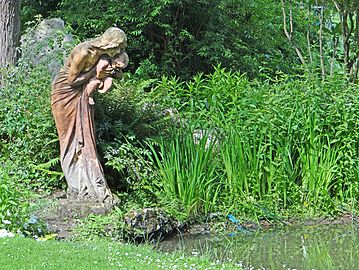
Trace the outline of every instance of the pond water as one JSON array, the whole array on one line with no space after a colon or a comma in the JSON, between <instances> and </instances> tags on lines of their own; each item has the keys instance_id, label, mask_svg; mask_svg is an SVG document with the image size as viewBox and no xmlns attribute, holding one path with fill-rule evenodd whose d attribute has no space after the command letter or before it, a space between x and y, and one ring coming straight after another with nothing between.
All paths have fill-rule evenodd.
<instances>
[{"instance_id":1,"label":"pond water","mask_svg":"<svg viewBox=\"0 0 359 270\"><path fill-rule=\"evenodd\" d=\"M289 227L282 229L272 229L255 232L239 232L235 234L221 235L203 235L181 236L161 243L160 249L164 251L170 251L181 250L193 255L197 255L206 254L215 260L226 261L230 261L235 263L245 269L298 269L311 270L332 269L359 270L359 223L342 225L322 225L298 227Z\"/></svg>"}]
</instances>

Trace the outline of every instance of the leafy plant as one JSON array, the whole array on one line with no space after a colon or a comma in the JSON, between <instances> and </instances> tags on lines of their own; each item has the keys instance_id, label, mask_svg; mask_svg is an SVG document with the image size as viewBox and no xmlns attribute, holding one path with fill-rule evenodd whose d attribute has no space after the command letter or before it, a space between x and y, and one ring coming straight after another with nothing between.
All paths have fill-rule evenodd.
<instances>
[{"instance_id":1,"label":"leafy plant","mask_svg":"<svg viewBox=\"0 0 359 270\"><path fill-rule=\"evenodd\" d=\"M7 172L3 168L0 171L0 222L0 228L4 228L11 231L15 231L20 228L22 228L23 223L24 224L27 217L28 213L29 204L24 197L24 192L20 191L10 179L11 179Z\"/></svg>"},{"instance_id":2,"label":"leafy plant","mask_svg":"<svg viewBox=\"0 0 359 270\"><path fill-rule=\"evenodd\" d=\"M285 39L282 28L281 8L276 1L260 0L255 1L239 2L227 0L191 1L167 0L157 1L143 0L139 6L137 1L130 0L120 1L101 0L97 1L77 1L75 7L70 0L62 0L54 15L64 18L76 30L76 34L83 39L95 36L114 24L122 28L128 36L129 44L128 51L132 62L131 70L144 77L159 77L163 75L175 75L188 79L199 72L209 73L213 71L213 66L220 64L226 67L242 71L253 77L260 73L273 74L277 71L293 72L292 66L298 61ZM305 28L305 24L298 20L301 29Z\"/></svg>"},{"instance_id":3,"label":"leafy plant","mask_svg":"<svg viewBox=\"0 0 359 270\"><path fill-rule=\"evenodd\" d=\"M37 166L48 162L55 159L58 155L58 144L56 128L52 117L49 97L51 80L48 72L41 65L34 68L27 68L21 65L18 67L10 68L3 73L4 83L0 93L3 101L0 106L0 141L1 139L0 151L1 155L0 160L12 166L11 172L17 181L21 181L35 188L41 187L48 188L60 185L59 175L53 174L49 174L43 170L38 170ZM59 163L53 162L46 168L59 171Z\"/></svg>"},{"instance_id":4,"label":"leafy plant","mask_svg":"<svg viewBox=\"0 0 359 270\"><path fill-rule=\"evenodd\" d=\"M46 230L46 225L34 215L31 214L29 200L30 196L29 192L21 188L16 182L12 181L6 167L3 165L0 171L0 227L12 232L16 232L26 236L33 236L37 237L45 234Z\"/></svg>"},{"instance_id":5,"label":"leafy plant","mask_svg":"<svg viewBox=\"0 0 359 270\"><path fill-rule=\"evenodd\" d=\"M175 199L179 201L188 215L192 214L207 213L214 208L216 203L219 189L218 183L219 179L216 172L217 166L217 160L213 158L215 151L215 140L209 140L208 133L204 132L203 136L196 143L193 138L193 129L181 130L174 130L169 139L162 138L158 143L159 151L156 150L157 147L153 144L150 145L153 155L153 162L159 167L159 182L154 184L160 194L163 193L166 197Z\"/></svg>"},{"instance_id":6,"label":"leafy plant","mask_svg":"<svg viewBox=\"0 0 359 270\"><path fill-rule=\"evenodd\" d=\"M359 137L357 126L359 122L357 111L358 100L355 87L339 80L330 81L323 83L309 73L302 77L280 76L275 83L271 80L266 82L250 81L238 72L233 73L217 67L215 72L209 76L199 75L185 84L174 79L163 78L154 91L155 96L164 96L163 100L166 107L177 109L180 126L199 126L207 123L221 131L221 139L219 143L219 155L212 155L207 162L211 164L220 158L214 174L219 178L215 183L217 195L222 205L215 205L228 211L230 204L239 209L246 209L260 216L265 216L269 213L278 213L292 209L313 214L326 212L332 214L345 208L352 210L357 203L354 193L357 188L358 141ZM177 182L190 177L178 177L186 174L182 170L191 168L177 156L187 157L191 151L190 137L191 131L185 131L184 141L171 137L160 143L160 154L156 160L162 174L160 179L163 184L163 194L179 194L175 187ZM254 211L250 205L258 209Z\"/></svg>"}]
</instances>

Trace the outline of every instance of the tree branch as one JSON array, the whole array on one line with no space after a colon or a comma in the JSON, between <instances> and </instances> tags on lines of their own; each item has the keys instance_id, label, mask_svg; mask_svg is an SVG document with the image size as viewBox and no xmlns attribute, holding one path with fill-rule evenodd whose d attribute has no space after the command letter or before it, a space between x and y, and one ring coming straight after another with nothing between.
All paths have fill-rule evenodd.
<instances>
[{"instance_id":1,"label":"tree branch","mask_svg":"<svg viewBox=\"0 0 359 270\"><path fill-rule=\"evenodd\" d=\"M289 20L290 24L290 32L288 32L287 25L287 20L285 6L285 1L283 0L281 0L283 17L283 28L285 35L291 44L295 51L300 61L303 65L306 65L304 58L300 50L295 44L292 39L293 33L293 23L292 10L292 6L290 6L290 16Z\"/></svg>"},{"instance_id":2,"label":"tree branch","mask_svg":"<svg viewBox=\"0 0 359 270\"><path fill-rule=\"evenodd\" d=\"M324 6L323 9L319 10L318 16L319 18L319 52L320 58L321 72L322 78L324 81L325 77L325 69L323 51L323 22L324 10ZM318 8L318 1L316 0L316 4Z\"/></svg>"}]
</instances>

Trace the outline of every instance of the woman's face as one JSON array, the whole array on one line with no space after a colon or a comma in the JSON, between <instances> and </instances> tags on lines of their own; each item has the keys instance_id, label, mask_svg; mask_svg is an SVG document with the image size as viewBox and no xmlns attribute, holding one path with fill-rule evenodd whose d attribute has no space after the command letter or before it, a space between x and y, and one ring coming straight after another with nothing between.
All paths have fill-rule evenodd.
<instances>
[{"instance_id":1,"label":"woman's face","mask_svg":"<svg viewBox=\"0 0 359 270\"><path fill-rule=\"evenodd\" d=\"M112 49L108 49L104 52L107 54L111 57L112 57L117 54L118 50L118 48L110 48Z\"/></svg>"},{"instance_id":2,"label":"woman's face","mask_svg":"<svg viewBox=\"0 0 359 270\"><path fill-rule=\"evenodd\" d=\"M118 47L109 49L106 50L106 54L107 54L111 57L115 56L115 55L124 51L127 46L127 41L123 41L125 42L121 43Z\"/></svg>"}]
</instances>

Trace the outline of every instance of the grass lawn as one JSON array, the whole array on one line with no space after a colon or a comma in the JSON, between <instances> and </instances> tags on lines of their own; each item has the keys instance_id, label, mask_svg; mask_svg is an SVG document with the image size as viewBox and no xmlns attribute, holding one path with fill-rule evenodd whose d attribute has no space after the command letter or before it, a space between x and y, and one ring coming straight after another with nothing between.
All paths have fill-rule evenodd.
<instances>
[{"instance_id":1,"label":"grass lawn","mask_svg":"<svg viewBox=\"0 0 359 270\"><path fill-rule=\"evenodd\" d=\"M26 238L2 238L0 241L0 269L5 270L9 269L13 270L46 269L123 269L194 269L239 269L235 265L214 263L207 258L190 256L178 253L162 253L155 250L149 246L139 246L101 241L99 242L71 242L49 241L41 242Z\"/></svg>"}]
</instances>

